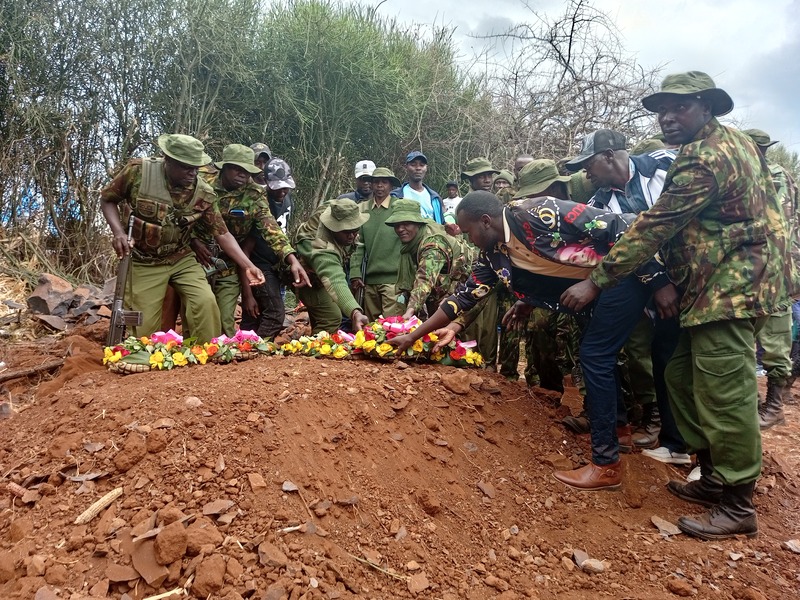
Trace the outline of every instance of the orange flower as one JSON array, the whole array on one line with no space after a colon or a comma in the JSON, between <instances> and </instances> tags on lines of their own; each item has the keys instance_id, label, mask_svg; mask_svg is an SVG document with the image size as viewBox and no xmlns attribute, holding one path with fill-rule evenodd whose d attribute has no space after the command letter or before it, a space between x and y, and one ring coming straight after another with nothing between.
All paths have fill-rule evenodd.
<instances>
[{"instance_id":1,"label":"orange flower","mask_svg":"<svg viewBox=\"0 0 800 600\"><path fill-rule=\"evenodd\" d=\"M240 342L238 346L240 351L245 351L243 352L251 351L252 349L252 345L249 341Z\"/></svg>"},{"instance_id":2,"label":"orange flower","mask_svg":"<svg viewBox=\"0 0 800 600\"><path fill-rule=\"evenodd\" d=\"M219 348L220 347L216 344L206 343L205 348L206 352L209 357L213 356L218 352Z\"/></svg>"}]
</instances>

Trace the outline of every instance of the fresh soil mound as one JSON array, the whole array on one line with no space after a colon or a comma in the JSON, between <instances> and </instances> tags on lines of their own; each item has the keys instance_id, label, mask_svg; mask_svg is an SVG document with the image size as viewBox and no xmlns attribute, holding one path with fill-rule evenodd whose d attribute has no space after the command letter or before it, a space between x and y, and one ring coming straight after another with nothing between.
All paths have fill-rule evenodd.
<instances>
[{"instance_id":1,"label":"fresh soil mound","mask_svg":"<svg viewBox=\"0 0 800 600\"><path fill-rule=\"evenodd\" d=\"M561 599L610 598L655 599L689 595L718 598L791 598L799 592L798 557L780 544L798 536L797 426L782 428L765 435L765 469L757 497L761 531L758 539L705 543L681 536L662 536L650 519L655 516L670 522L701 509L668 495L663 484L688 473L637 455L624 457L625 483L619 492L579 493L552 479L553 469L575 467L589 458L588 440L564 432L552 401L488 372L445 367L281 357L125 376L92 369L88 356L99 363L100 352L74 339L75 352L57 378L40 386L34 398L0 427L0 598L149 598L173 590L199 598L524 598ZM92 503L119 487L122 494L86 524L73 524ZM580 550L595 560L581 570ZM796 424L797 411L789 409L788 419Z\"/></svg>"}]
</instances>

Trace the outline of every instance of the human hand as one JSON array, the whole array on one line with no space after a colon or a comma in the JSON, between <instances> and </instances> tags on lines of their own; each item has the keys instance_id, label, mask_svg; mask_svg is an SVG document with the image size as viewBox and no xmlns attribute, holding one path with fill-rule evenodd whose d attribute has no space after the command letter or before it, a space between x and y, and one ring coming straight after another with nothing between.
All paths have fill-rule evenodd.
<instances>
[{"instance_id":1,"label":"human hand","mask_svg":"<svg viewBox=\"0 0 800 600\"><path fill-rule=\"evenodd\" d=\"M259 314L259 307L257 302L255 298L252 293L248 294L242 293L242 312L254 318L257 318ZM249 291L249 286L242 286L248 289Z\"/></svg>"},{"instance_id":2,"label":"human hand","mask_svg":"<svg viewBox=\"0 0 800 600\"><path fill-rule=\"evenodd\" d=\"M194 252L199 263L205 267L210 267L212 263L212 255L207 245L198 238L192 238L190 241L190 245Z\"/></svg>"},{"instance_id":3,"label":"human hand","mask_svg":"<svg viewBox=\"0 0 800 600\"><path fill-rule=\"evenodd\" d=\"M502 319L501 324L509 330L524 330L533 308L534 307L518 300L505 314Z\"/></svg>"},{"instance_id":4,"label":"human hand","mask_svg":"<svg viewBox=\"0 0 800 600\"><path fill-rule=\"evenodd\" d=\"M670 319L678 316L680 311L679 306L680 297L677 289L674 284L670 283L661 288L652 295L660 318L663 319Z\"/></svg>"},{"instance_id":5,"label":"human hand","mask_svg":"<svg viewBox=\"0 0 800 600\"><path fill-rule=\"evenodd\" d=\"M462 330L461 326L455 323L452 323L445 327L431 332L437 337L437 341L431 351L436 352L448 346L455 339L457 334Z\"/></svg>"},{"instance_id":6,"label":"human hand","mask_svg":"<svg viewBox=\"0 0 800 600\"><path fill-rule=\"evenodd\" d=\"M246 267L245 274L247 279L250 286L255 286L259 285L264 284L265 278L263 272L258 268L254 266Z\"/></svg>"},{"instance_id":7,"label":"human hand","mask_svg":"<svg viewBox=\"0 0 800 600\"><path fill-rule=\"evenodd\" d=\"M397 349L396 351L396 355L400 355L406 351L410 347L411 347L416 340L412 336L411 334L403 334L395 337L391 339L387 339L386 342Z\"/></svg>"},{"instance_id":8,"label":"human hand","mask_svg":"<svg viewBox=\"0 0 800 600\"><path fill-rule=\"evenodd\" d=\"M598 297L602 290L589 279L574 284L561 295L560 300L561 304L567 308L575 312L579 312Z\"/></svg>"},{"instance_id":9,"label":"human hand","mask_svg":"<svg viewBox=\"0 0 800 600\"><path fill-rule=\"evenodd\" d=\"M359 309L355 309L352 313L350 318L352 327L354 331L361 331L368 324L369 320L366 315L362 313Z\"/></svg>"},{"instance_id":10,"label":"human hand","mask_svg":"<svg viewBox=\"0 0 800 600\"><path fill-rule=\"evenodd\" d=\"M365 287L364 281L360 278L351 278L350 285L351 291L355 294L361 289Z\"/></svg>"},{"instance_id":11,"label":"human hand","mask_svg":"<svg viewBox=\"0 0 800 600\"><path fill-rule=\"evenodd\" d=\"M447 223L443 226L448 234L455 237L462 233L460 227L455 223Z\"/></svg>"},{"instance_id":12,"label":"human hand","mask_svg":"<svg viewBox=\"0 0 800 600\"><path fill-rule=\"evenodd\" d=\"M294 280L294 287L298 288L306 286L311 288L311 283L307 273L298 260L292 255L289 256L295 260L290 261L290 268L293 280Z\"/></svg>"},{"instance_id":13,"label":"human hand","mask_svg":"<svg viewBox=\"0 0 800 600\"><path fill-rule=\"evenodd\" d=\"M119 233L114 235L112 241L112 245L118 257L121 258L129 254L131 249L133 246L133 240L128 241L128 236L124 233Z\"/></svg>"}]
</instances>

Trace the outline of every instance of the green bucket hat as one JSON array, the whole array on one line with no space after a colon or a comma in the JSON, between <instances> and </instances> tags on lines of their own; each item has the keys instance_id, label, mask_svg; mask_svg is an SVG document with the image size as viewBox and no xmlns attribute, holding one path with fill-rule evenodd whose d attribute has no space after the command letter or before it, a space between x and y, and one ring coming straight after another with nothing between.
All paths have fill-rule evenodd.
<instances>
[{"instance_id":1,"label":"green bucket hat","mask_svg":"<svg viewBox=\"0 0 800 600\"><path fill-rule=\"evenodd\" d=\"M629 153L632 155L637 155L649 153L660 149L664 149L665 145L663 141L655 138L648 138L636 144Z\"/></svg>"},{"instance_id":2,"label":"green bucket hat","mask_svg":"<svg viewBox=\"0 0 800 600\"><path fill-rule=\"evenodd\" d=\"M408 199L397 199L392 204L392 212L385 222L386 226L393 226L398 223L407 222L422 224L430 222L421 215L421 206L417 201Z\"/></svg>"},{"instance_id":3,"label":"green bucket hat","mask_svg":"<svg viewBox=\"0 0 800 600\"><path fill-rule=\"evenodd\" d=\"M389 168L383 167L379 167L374 169L371 176L372 180L379 179L389 179L392 184L396 187L401 185L401 181L397 178Z\"/></svg>"},{"instance_id":4,"label":"green bucket hat","mask_svg":"<svg viewBox=\"0 0 800 600\"><path fill-rule=\"evenodd\" d=\"M232 164L242 168L250 174L257 174L263 171L254 164L255 154L251 148L240 144L228 144L223 150L222 161L214 163L217 168L222 169L225 164Z\"/></svg>"},{"instance_id":5,"label":"green bucket hat","mask_svg":"<svg viewBox=\"0 0 800 600\"><path fill-rule=\"evenodd\" d=\"M766 148L778 143L778 140L771 140L769 134L762 130L758 129L747 129L742 132L748 135L759 147Z\"/></svg>"},{"instance_id":6,"label":"green bucket hat","mask_svg":"<svg viewBox=\"0 0 800 600\"><path fill-rule=\"evenodd\" d=\"M472 159L467 162L461 174L461 179L466 180L476 175L488 172L495 174L500 174L499 170L493 167L488 159L484 157L478 157Z\"/></svg>"},{"instance_id":7,"label":"green bucket hat","mask_svg":"<svg viewBox=\"0 0 800 600\"><path fill-rule=\"evenodd\" d=\"M659 103L668 95L678 95L689 96L708 101L711 107L712 115L716 116L728 114L733 108L733 101L725 91L716 87L712 78L705 73L698 71L688 71L690 72L667 75L661 85L660 91L642 99L642 104L648 111L657 112Z\"/></svg>"},{"instance_id":8,"label":"green bucket hat","mask_svg":"<svg viewBox=\"0 0 800 600\"><path fill-rule=\"evenodd\" d=\"M157 142L159 147L165 155L177 161L187 165L199 167L206 165L212 161L211 157L204 152L204 147L201 141L191 136L180 134L164 134L159 137Z\"/></svg>"},{"instance_id":9,"label":"green bucket hat","mask_svg":"<svg viewBox=\"0 0 800 600\"><path fill-rule=\"evenodd\" d=\"M558 181L566 184L570 180L570 176L563 176L559 175L558 169L555 161L548 159L538 159L530 162L523 167L519 174L519 183L520 189L512 198L518 199L536 196L546 189L553 183Z\"/></svg>"},{"instance_id":10,"label":"green bucket hat","mask_svg":"<svg viewBox=\"0 0 800 600\"><path fill-rule=\"evenodd\" d=\"M514 175L507 170L501 170L498 174L494 176L493 181L497 181L498 179L507 181L511 185L513 186L515 181Z\"/></svg>"},{"instance_id":11,"label":"green bucket hat","mask_svg":"<svg viewBox=\"0 0 800 600\"><path fill-rule=\"evenodd\" d=\"M359 229L365 223L369 220L369 214L361 212L358 205L353 200L347 199L330 200L327 207L320 216L320 221L325 227L334 232Z\"/></svg>"}]
</instances>

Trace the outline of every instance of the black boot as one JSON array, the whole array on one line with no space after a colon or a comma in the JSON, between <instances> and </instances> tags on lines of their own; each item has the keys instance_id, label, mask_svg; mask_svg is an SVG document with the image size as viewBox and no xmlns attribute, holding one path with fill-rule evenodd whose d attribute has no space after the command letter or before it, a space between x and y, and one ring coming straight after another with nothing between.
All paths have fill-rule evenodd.
<instances>
[{"instance_id":1,"label":"black boot","mask_svg":"<svg viewBox=\"0 0 800 600\"><path fill-rule=\"evenodd\" d=\"M713 466L709 449L697 450L697 460L701 470L701 476L699 480L686 483L675 481L668 481L667 490L681 499L708 507L712 507L719 503L722 494L723 486L713 475Z\"/></svg>"},{"instance_id":2,"label":"black boot","mask_svg":"<svg viewBox=\"0 0 800 600\"><path fill-rule=\"evenodd\" d=\"M582 410L577 417L570 415L563 418L561 422L570 430L577 434L584 434L590 432L590 426L588 416L585 410Z\"/></svg>"},{"instance_id":3,"label":"black boot","mask_svg":"<svg viewBox=\"0 0 800 600\"><path fill-rule=\"evenodd\" d=\"M678 526L683 533L706 540L717 540L730 538L739 535L744 535L750 538L757 536L758 530L757 518L752 499L755 485L754 481L748 483L731 486L723 486L722 496L719 504L711 508L708 512L696 517L679 517Z\"/></svg>"},{"instance_id":4,"label":"black boot","mask_svg":"<svg viewBox=\"0 0 800 600\"><path fill-rule=\"evenodd\" d=\"M765 430L777 425L785 424L785 418L783 410L784 399L791 395L791 386L787 378L768 379L765 403L758 408L759 418L759 425L761 430Z\"/></svg>"}]
</instances>

